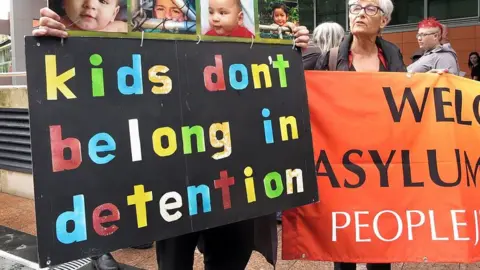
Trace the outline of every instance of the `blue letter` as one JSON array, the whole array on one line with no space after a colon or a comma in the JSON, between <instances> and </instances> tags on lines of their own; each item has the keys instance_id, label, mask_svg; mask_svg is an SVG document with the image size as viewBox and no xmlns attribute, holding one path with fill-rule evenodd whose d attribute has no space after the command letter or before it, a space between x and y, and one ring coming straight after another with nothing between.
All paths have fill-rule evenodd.
<instances>
[{"instance_id":1,"label":"blue letter","mask_svg":"<svg viewBox=\"0 0 480 270\"><path fill-rule=\"evenodd\" d=\"M64 212L57 218L56 223L56 228L57 238L61 243L66 244L70 244L75 242L79 242L87 240L86 223L85 210L84 195L77 195L73 197L73 211L68 211ZM74 221L74 230L71 232L67 232L67 221Z\"/></svg>"},{"instance_id":2,"label":"blue letter","mask_svg":"<svg viewBox=\"0 0 480 270\"><path fill-rule=\"evenodd\" d=\"M115 156L111 154L109 154L104 157L100 157L98 156L98 152L103 152L112 151L116 150L116 144L113 138L107 133L98 133L90 139L89 144L89 155L93 162L97 163L98 164L105 164L111 161ZM107 145L98 145L98 141L106 141Z\"/></svg>"},{"instance_id":3,"label":"blue letter","mask_svg":"<svg viewBox=\"0 0 480 270\"><path fill-rule=\"evenodd\" d=\"M248 79L247 68L242 64L234 64L230 66L229 70L229 74L230 84L233 88L237 90L241 90L245 89L248 85L249 80ZM237 73L235 72L240 71L241 75L241 81L239 82L236 77Z\"/></svg>"},{"instance_id":4,"label":"blue letter","mask_svg":"<svg viewBox=\"0 0 480 270\"><path fill-rule=\"evenodd\" d=\"M208 186L204 185L197 186L199 187L191 186L187 187L188 198L189 204L189 211L191 216L195 215L198 213L197 206L197 194L201 194L202 199L203 211L205 213L212 211L211 210L210 191Z\"/></svg>"},{"instance_id":5,"label":"blue letter","mask_svg":"<svg viewBox=\"0 0 480 270\"><path fill-rule=\"evenodd\" d=\"M264 120L264 128L265 140L267 144L275 143L274 142L272 125L272 121L270 120ZM268 118L270 115L270 110L266 108L265 107L262 111L262 115L264 118Z\"/></svg>"},{"instance_id":6,"label":"blue letter","mask_svg":"<svg viewBox=\"0 0 480 270\"><path fill-rule=\"evenodd\" d=\"M133 63L133 68L126 66L120 68L117 73L118 79L117 77L119 91L125 95L139 94L143 94L142 70L141 61L141 56L137 54L132 55ZM132 76L133 82L131 86L127 86L127 76Z\"/></svg>"}]
</instances>

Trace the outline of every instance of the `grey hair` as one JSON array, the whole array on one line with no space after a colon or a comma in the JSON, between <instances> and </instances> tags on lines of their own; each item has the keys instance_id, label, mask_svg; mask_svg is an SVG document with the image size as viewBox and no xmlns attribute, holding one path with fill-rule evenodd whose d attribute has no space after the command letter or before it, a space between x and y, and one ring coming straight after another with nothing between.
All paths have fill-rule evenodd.
<instances>
[{"instance_id":1,"label":"grey hair","mask_svg":"<svg viewBox=\"0 0 480 270\"><path fill-rule=\"evenodd\" d=\"M394 9L394 6L392 0L375 0L379 3L378 4L383 11L383 17L384 15L387 19L387 24L391 21L391 17ZM358 0L349 0L347 5L356 4L360 1Z\"/></svg>"},{"instance_id":2,"label":"grey hair","mask_svg":"<svg viewBox=\"0 0 480 270\"><path fill-rule=\"evenodd\" d=\"M341 42L343 37L345 36L345 32L343 28L340 24L333 22L325 22L320 24L314 29L312 41L313 45L319 48L322 55L329 51L331 49L339 46Z\"/></svg>"}]
</instances>

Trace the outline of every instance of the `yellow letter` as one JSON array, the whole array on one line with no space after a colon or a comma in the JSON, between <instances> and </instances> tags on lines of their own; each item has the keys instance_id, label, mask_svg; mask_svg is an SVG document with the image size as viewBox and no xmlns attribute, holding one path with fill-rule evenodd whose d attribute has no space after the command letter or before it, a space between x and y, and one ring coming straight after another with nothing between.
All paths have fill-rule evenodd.
<instances>
[{"instance_id":1,"label":"yellow letter","mask_svg":"<svg viewBox=\"0 0 480 270\"><path fill-rule=\"evenodd\" d=\"M219 148L224 147L223 151L218 153L216 153L212 156L214 160L218 160L224 158L225 158L231 155L232 150L229 125L228 121L223 123L215 123L211 125L209 130L210 140L212 147ZM223 137L222 139L218 139L216 135L218 131L222 131Z\"/></svg>"},{"instance_id":2,"label":"yellow letter","mask_svg":"<svg viewBox=\"0 0 480 270\"><path fill-rule=\"evenodd\" d=\"M152 136L153 146L155 153L160 156L163 157L172 155L176 150L177 148L176 134L175 134L174 130L169 127L162 127L164 128L159 128L155 130ZM163 136L167 136L168 146L165 148L162 146L161 139Z\"/></svg>"},{"instance_id":3,"label":"yellow letter","mask_svg":"<svg viewBox=\"0 0 480 270\"><path fill-rule=\"evenodd\" d=\"M151 67L148 72L149 76L149 80L153 83L160 83L164 85L160 86L153 86L152 89L152 93L157 94L169 94L172 89L172 80L167 76L159 76L158 73L167 73L169 70L169 68L165 66L159 65Z\"/></svg>"},{"instance_id":4,"label":"yellow letter","mask_svg":"<svg viewBox=\"0 0 480 270\"><path fill-rule=\"evenodd\" d=\"M244 169L244 173L247 178L245 178L245 182L247 195L247 199L248 203L251 203L256 201L256 196L255 192L254 179L252 176L253 172L253 170L251 167L247 167Z\"/></svg>"},{"instance_id":5,"label":"yellow letter","mask_svg":"<svg viewBox=\"0 0 480 270\"><path fill-rule=\"evenodd\" d=\"M257 89L262 88L261 84L260 75L261 71L264 75L265 83L265 88L269 88L272 87L272 83L271 79L270 72L268 65L264 64L259 65L257 64L253 64L251 65L252 69L252 75L254 82L254 88Z\"/></svg>"},{"instance_id":6,"label":"yellow letter","mask_svg":"<svg viewBox=\"0 0 480 270\"><path fill-rule=\"evenodd\" d=\"M60 75L57 75L56 55L45 55L46 80L47 100L57 100L57 89L68 99L73 99L77 97L72 92L64 83L75 76L75 67L69 70Z\"/></svg>"},{"instance_id":7,"label":"yellow letter","mask_svg":"<svg viewBox=\"0 0 480 270\"><path fill-rule=\"evenodd\" d=\"M292 139L298 139L298 130L297 125L296 118L292 116L288 116L290 117L280 117L280 121L281 133L282 141L286 141L290 139L289 138L287 130L287 125L290 125L292 135Z\"/></svg>"},{"instance_id":8,"label":"yellow letter","mask_svg":"<svg viewBox=\"0 0 480 270\"><path fill-rule=\"evenodd\" d=\"M146 227L147 225L147 220L146 203L153 200L152 192L145 192L144 190L144 186L142 185L137 185L135 186L134 187L134 194L127 197L127 201L128 205L135 205L136 209L137 220L137 224L138 228Z\"/></svg>"}]
</instances>

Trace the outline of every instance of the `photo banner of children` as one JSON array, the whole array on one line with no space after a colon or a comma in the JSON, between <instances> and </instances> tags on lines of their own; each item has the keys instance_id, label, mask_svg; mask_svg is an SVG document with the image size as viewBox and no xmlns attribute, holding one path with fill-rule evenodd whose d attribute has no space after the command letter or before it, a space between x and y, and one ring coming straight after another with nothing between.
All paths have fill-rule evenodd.
<instances>
[{"instance_id":1,"label":"photo banner of children","mask_svg":"<svg viewBox=\"0 0 480 270\"><path fill-rule=\"evenodd\" d=\"M299 25L298 14L298 5L296 1L260 0L48 0L48 6L62 18L62 23L66 26L70 36L75 37L108 37L131 38L152 39L206 41L239 42L250 43L253 47L253 43L286 44L292 45L294 37L292 33L294 28Z\"/></svg>"},{"instance_id":2,"label":"photo banner of children","mask_svg":"<svg viewBox=\"0 0 480 270\"><path fill-rule=\"evenodd\" d=\"M106 0L102 1L96 0L48 0L48 7L58 14L62 18L61 22L66 26L67 30L74 31L99 32L128 33L128 28L127 23L128 17L127 4L127 0Z\"/></svg>"},{"instance_id":3,"label":"photo banner of children","mask_svg":"<svg viewBox=\"0 0 480 270\"><path fill-rule=\"evenodd\" d=\"M305 82L300 53L289 46L276 46L257 44L251 48L240 43L232 43L227 46L213 42L151 40L140 47L137 39L70 37L62 43L56 37L26 37L26 59L28 78L30 122L39 261L41 267L51 266L120 249L143 244L267 215L318 201L313 148Z\"/></svg>"}]
</instances>

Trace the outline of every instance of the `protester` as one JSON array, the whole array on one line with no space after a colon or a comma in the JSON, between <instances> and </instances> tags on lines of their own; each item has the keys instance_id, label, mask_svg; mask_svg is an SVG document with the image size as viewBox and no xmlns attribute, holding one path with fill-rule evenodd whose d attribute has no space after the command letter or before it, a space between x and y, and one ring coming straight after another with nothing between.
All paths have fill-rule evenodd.
<instances>
[{"instance_id":1,"label":"protester","mask_svg":"<svg viewBox=\"0 0 480 270\"><path fill-rule=\"evenodd\" d=\"M471 71L471 79L478 81L480 81L480 64L479 66L480 55L476 52L471 52L469 55L468 65Z\"/></svg>"},{"instance_id":2,"label":"protester","mask_svg":"<svg viewBox=\"0 0 480 270\"><path fill-rule=\"evenodd\" d=\"M391 15L393 11L393 4L391 0L349 0L349 18L351 33L343 39L339 47L329 51L325 57L320 69L327 70L374 72L382 71L401 72L405 72L405 67L400 49L395 45L378 36L381 32L391 20Z\"/></svg>"},{"instance_id":3,"label":"protester","mask_svg":"<svg viewBox=\"0 0 480 270\"><path fill-rule=\"evenodd\" d=\"M328 70L370 72L404 72L406 71L402 55L399 48L394 44L382 39L379 35L390 21L394 7L391 0L349 0L349 20L351 33L345 37L339 46L330 50L324 58L322 65L314 69ZM340 263L336 262L334 265L334 270L356 270L356 263ZM384 270L391 269L391 264L387 263L369 264L366 269L373 270Z\"/></svg>"},{"instance_id":4,"label":"protester","mask_svg":"<svg viewBox=\"0 0 480 270\"><path fill-rule=\"evenodd\" d=\"M334 48L339 46L341 42L345 35L345 32L343 28L340 24L333 22L324 22L319 25L314 29L313 34L313 38L308 47L303 53L303 64L305 70L319 69L320 65L323 63L325 55L327 54L330 49Z\"/></svg>"},{"instance_id":5,"label":"protester","mask_svg":"<svg viewBox=\"0 0 480 270\"><path fill-rule=\"evenodd\" d=\"M425 51L421 58L407 67L408 72L446 72L458 75L460 73L456 51L454 51L449 42L442 41L446 35L444 32L445 26L441 24L434 18L427 18L419 23L418 28L417 38L419 45L419 47Z\"/></svg>"},{"instance_id":6,"label":"protester","mask_svg":"<svg viewBox=\"0 0 480 270\"><path fill-rule=\"evenodd\" d=\"M255 220L247 220L212 229L180 236L156 242L158 268L164 270L178 270L193 269L194 251L200 237L203 239L204 261L206 270L244 270L247 265L254 247L254 235L261 237L270 237L271 233L255 233L257 228L254 228ZM68 37L65 26L60 21L60 16L48 8L44 8L40 10L41 17L39 21L40 27L31 33L35 36L52 36L64 38ZM305 26L299 26L293 29L295 40L295 45L300 48L307 48L309 40L309 33ZM276 236L275 220L272 220L273 234ZM107 254L99 258L112 258ZM276 243L267 242L270 247L273 243L276 248ZM266 239L270 242L270 238Z\"/></svg>"}]
</instances>

